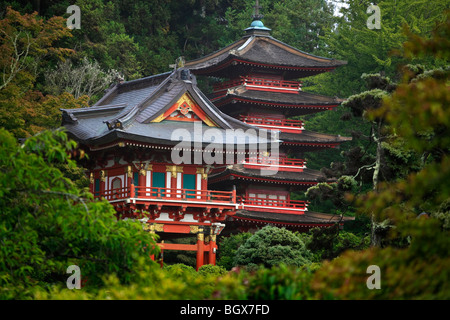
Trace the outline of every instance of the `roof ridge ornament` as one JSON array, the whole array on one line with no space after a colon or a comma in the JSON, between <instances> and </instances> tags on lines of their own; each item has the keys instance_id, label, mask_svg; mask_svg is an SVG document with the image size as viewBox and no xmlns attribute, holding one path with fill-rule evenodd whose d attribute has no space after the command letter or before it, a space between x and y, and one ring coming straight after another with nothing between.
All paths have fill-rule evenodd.
<instances>
[{"instance_id":1,"label":"roof ridge ornament","mask_svg":"<svg viewBox=\"0 0 450 320\"><path fill-rule=\"evenodd\" d=\"M259 9L263 8L259 4L259 0L255 0L254 10L254 14L252 16L253 20L250 27L245 29L246 33L246 35L253 35L270 36L270 33L271 29L264 26L263 22L260 20L265 16L260 13Z\"/></svg>"},{"instance_id":2,"label":"roof ridge ornament","mask_svg":"<svg viewBox=\"0 0 450 320\"><path fill-rule=\"evenodd\" d=\"M255 0L255 5L253 6L254 10L254 14L252 16L253 19L256 20L261 20L264 16L259 11L259 9L262 9L262 6L259 5L259 0Z\"/></svg>"}]
</instances>

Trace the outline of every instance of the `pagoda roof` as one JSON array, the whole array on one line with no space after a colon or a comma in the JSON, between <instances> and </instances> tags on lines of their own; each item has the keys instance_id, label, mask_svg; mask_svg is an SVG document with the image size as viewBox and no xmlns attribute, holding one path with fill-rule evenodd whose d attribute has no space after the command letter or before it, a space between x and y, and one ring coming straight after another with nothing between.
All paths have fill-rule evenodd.
<instances>
[{"instance_id":1,"label":"pagoda roof","mask_svg":"<svg viewBox=\"0 0 450 320\"><path fill-rule=\"evenodd\" d=\"M355 219L354 217L342 217L337 215L307 211L303 214L285 214L270 212L253 211L243 210L238 210L234 216L229 218L233 220L244 221L254 224L273 224L279 226L285 226L307 228L330 226L339 223L343 223L347 221L351 221Z\"/></svg>"},{"instance_id":2,"label":"pagoda roof","mask_svg":"<svg viewBox=\"0 0 450 320\"><path fill-rule=\"evenodd\" d=\"M92 107L76 109L61 109L63 116L62 124L71 136L80 142L90 146L96 146L108 144L118 140L136 141L153 144L174 145L179 143L180 139L172 139L173 132L178 129L184 129L191 134L190 139L191 144L196 143L207 144L221 142L214 140L205 142L204 130L212 127L222 133L223 139L223 144L226 144L226 134L229 129L243 129L234 131L243 132L247 129L255 129L255 127L246 124L223 113L197 88L195 77L185 69L178 70L136 80L116 84ZM173 107L183 99L188 100L189 106L193 105L202 118L199 126L202 130L195 130L194 126L195 122L166 120L163 115L170 114ZM246 143L271 143L257 134L259 129L256 129L257 133L253 135L245 134ZM213 139L218 137L209 137Z\"/></svg>"},{"instance_id":3,"label":"pagoda roof","mask_svg":"<svg viewBox=\"0 0 450 320\"><path fill-rule=\"evenodd\" d=\"M290 114L295 115L304 115L329 110L340 105L342 99L312 93L303 91L294 94L290 93L276 92L257 90L249 90L243 85L230 89L224 94L215 98L211 97L211 99L219 109L232 108L231 104L241 103L244 104L251 104L261 106L270 109L288 109Z\"/></svg>"},{"instance_id":4,"label":"pagoda roof","mask_svg":"<svg viewBox=\"0 0 450 320\"><path fill-rule=\"evenodd\" d=\"M334 135L314 132L308 130L304 130L300 133L291 133L281 132L279 138L285 143L300 143L315 144L313 143L320 144L339 144L345 142L353 140L351 137L343 137L339 135Z\"/></svg>"},{"instance_id":5,"label":"pagoda roof","mask_svg":"<svg viewBox=\"0 0 450 320\"><path fill-rule=\"evenodd\" d=\"M292 172L283 171L279 171L274 174L262 175L261 170L245 168L243 164L228 165L224 171L209 175L209 181L213 184L226 181L233 177L233 180L237 179L251 181L275 184L302 185L314 185L318 183L327 181L326 176L320 171L306 168L301 172L297 172L293 175Z\"/></svg>"},{"instance_id":6,"label":"pagoda roof","mask_svg":"<svg viewBox=\"0 0 450 320\"><path fill-rule=\"evenodd\" d=\"M339 60L317 56L304 52L278 40L267 34L250 33L233 43L222 49L197 59L187 62L185 66L190 69L196 74L202 74L211 76L231 78L257 70L275 73L284 72L284 79L291 79L309 76L332 70L339 66L346 64L348 62Z\"/></svg>"}]
</instances>

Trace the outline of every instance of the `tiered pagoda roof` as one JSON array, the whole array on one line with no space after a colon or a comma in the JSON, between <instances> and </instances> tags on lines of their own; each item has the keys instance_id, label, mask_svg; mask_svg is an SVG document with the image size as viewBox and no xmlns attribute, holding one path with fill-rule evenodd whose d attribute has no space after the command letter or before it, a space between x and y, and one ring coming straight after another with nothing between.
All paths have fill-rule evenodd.
<instances>
[{"instance_id":1,"label":"tiered pagoda roof","mask_svg":"<svg viewBox=\"0 0 450 320\"><path fill-rule=\"evenodd\" d=\"M198 59L187 62L186 67L190 69L195 73L216 77L229 78L235 78L241 75L251 73L255 68L262 69L269 73L278 73L283 72L285 79L295 79L315 75L320 73L334 70L336 67L347 64L346 62L317 56L301 51L270 36L269 29L263 26L259 26L254 23L256 25L246 29L247 34L237 41L222 49Z\"/></svg>"},{"instance_id":2,"label":"tiered pagoda roof","mask_svg":"<svg viewBox=\"0 0 450 320\"><path fill-rule=\"evenodd\" d=\"M82 144L89 146L92 150L105 148L111 145L120 143L136 145L138 142L143 144L139 146L175 146L181 141L180 137L173 138L172 134L177 129L186 129L190 134L189 140L194 144L204 146L214 143L220 143L220 141L214 140L209 141L203 130L213 127L223 133L223 144L226 144L226 129L243 129L235 131L239 134L247 129L255 129L255 128L221 112L209 100L196 86L195 76L191 75L188 70L184 69L117 84L108 91L105 96L92 107L77 109L60 109L63 113L63 125L67 130L69 134ZM182 97L186 97L186 111L193 114L194 120L201 122L201 131L197 132L193 130L193 122L187 121L181 121L187 119L169 117L175 112L174 106ZM269 143L268 139L262 138L256 135L246 135L246 145L254 143ZM246 146L240 146L238 139L235 146L241 148ZM195 108L193 102L200 107ZM167 121L169 119L180 121Z\"/></svg>"},{"instance_id":3,"label":"tiered pagoda roof","mask_svg":"<svg viewBox=\"0 0 450 320\"><path fill-rule=\"evenodd\" d=\"M268 173L265 175L261 175L261 169L255 169L247 168L243 163L226 167L223 171L210 175L208 183L212 185L216 185L220 184L223 188L227 183L235 184L236 180L244 182L254 182L267 183L273 185L279 185L296 186L303 189L316 185L319 182L325 182L328 180L321 171L305 168L301 172L297 172L293 175L292 172L279 170L274 174Z\"/></svg>"},{"instance_id":4,"label":"tiered pagoda roof","mask_svg":"<svg viewBox=\"0 0 450 320\"><path fill-rule=\"evenodd\" d=\"M351 139L337 135L324 134L305 130L303 121L289 118L333 109L341 103L341 99L302 91L301 82L293 80L331 71L348 62L313 55L297 49L272 37L269 28L265 27L261 21L255 19L241 39L222 49L198 59L187 62L186 65L194 74L229 79L215 84L213 91L209 96L212 102L222 111L253 126L270 130L278 130L282 148L290 153L314 151L323 148L334 148ZM240 192L245 191L245 186L266 186L270 189L278 186L285 190L303 190L320 182L331 182L319 171L306 168L306 162L300 159L291 159L284 156L275 161L262 154L260 158L246 159L243 163L216 168L210 176L208 184L215 188L227 189L234 185L241 185ZM252 225L270 223L282 226L290 226L295 228L331 225L344 221L326 214L310 212L294 201L274 200L261 200L267 198L242 198L242 207L232 219ZM268 163L267 170L273 164L274 172L261 171ZM248 197L252 192L246 191Z\"/></svg>"},{"instance_id":5,"label":"tiered pagoda roof","mask_svg":"<svg viewBox=\"0 0 450 320\"><path fill-rule=\"evenodd\" d=\"M281 91L277 92L270 91L252 90L242 84L222 92L215 93L210 96L212 102L220 109L231 115L239 113L243 105L250 107L254 106L261 110L270 110L277 109L288 117L310 114L330 110L338 106L343 101L340 99L311 93L299 90L294 93Z\"/></svg>"},{"instance_id":6,"label":"tiered pagoda roof","mask_svg":"<svg viewBox=\"0 0 450 320\"><path fill-rule=\"evenodd\" d=\"M278 213L243 210L238 210L236 214L229 218L231 224L236 221L239 223L239 227L245 230L246 228L250 229L255 226L269 224L295 230L307 230L316 227L329 227L339 223L341 225L345 222L354 220L354 217L345 217L337 215L327 214L309 211L305 214L301 215L290 215L286 214L282 215Z\"/></svg>"}]
</instances>

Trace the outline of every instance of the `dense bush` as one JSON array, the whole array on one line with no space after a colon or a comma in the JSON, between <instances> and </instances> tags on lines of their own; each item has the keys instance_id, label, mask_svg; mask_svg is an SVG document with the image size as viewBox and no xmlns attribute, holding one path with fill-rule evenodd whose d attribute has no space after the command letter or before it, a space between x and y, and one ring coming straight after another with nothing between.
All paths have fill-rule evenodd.
<instances>
[{"instance_id":1,"label":"dense bush","mask_svg":"<svg viewBox=\"0 0 450 320\"><path fill-rule=\"evenodd\" d=\"M218 248L219 246L217 257L217 265L221 266L228 270L231 270L236 253L236 252L241 245L245 243L246 240L253 235L250 233L247 232L243 233L234 234L226 237L221 237Z\"/></svg>"},{"instance_id":2,"label":"dense bush","mask_svg":"<svg viewBox=\"0 0 450 320\"><path fill-rule=\"evenodd\" d=\"M158 253L153 235L144 232L140 223L129 220L116 221L114 208L105 200L94 201L91 194L85 190L81 190L59 170L55 164L64 164L71 168L76 166L69 154L75 145L63 131L44 132L27 140L23 145L19 145L10 133L0 128L0 274L0 298L7 299L29 298L32 287L48 286L58 283L65 285L68 277L66 270L71 265L80 266L82 278L91 286L103 286L102 278L106 275L117 271L121 283L130 283L135 275L134 266L138 259L144 258L148 264L153 264L148 255Z\"/></svg>"},{"instance_id":3,"label":"dense bush","mask_svg":"<svg viewBox=\"0 0 450 320\"><path fill-rule=\"evenodd\" d=\"M223 275L227 273L227 270L224 268L220 266L211 265L207 264L209 265L204 265L199 268L198 273L199 275L206 276L213 276L217 277Z\"/></svg>"},{"instance_id":4,"label":"dense bush","mask_svg":"<svg viewBox=\"0 0 450 320\"><path fill-rule=\"evenodd\" d=\"M313 275L311 271L306 268L298 268L282 264L269 268L262 268L252 272L249 272L241 268L237 268L230 272L219 280L216 285L216 290L212 296L217 299L233 299L256 300L296 300L309 299L313 298L313 292L310 287L310 283Z\"/></svg>"},{"instance_id":5,"label":"dense bush","mask_svg":"<svg viewBox=\"0 0 450 320\"><path fill-rule=\"evenodd\" d=\"M271 226L266 226L257 232L252 236L237 250L234 265L244 266L248 269L255 269L261 266L270 267L278 265L283 263L292 266L302 266L311 263L312 254L306 247L302 240L292 232L283 228L279 228Z\"/></svg>"},{"instance_id":6,"label":"dense bush","mask_svg":"<svg viewBox=\"0 0 450 320\"><path fill-rule=\"evenodd\" d=\"M450 268L450 258L448 254L450 246L450 239L448 231L443 232L439 223L435 219L415 221L416 235L412 240L410 247L403 249L398 249L390 247L382 249L378 248L373 248L362 251L348 251L338 258L330 262L326 262L321 269L317 271L312 284L313 289L318 293L317 298L324 299L330 298L341 299L450 299ZM366 283L368 277L367 268L371 265L377 265L380 269L381 289L368 290Z\"/></svg>"}]
</instances>

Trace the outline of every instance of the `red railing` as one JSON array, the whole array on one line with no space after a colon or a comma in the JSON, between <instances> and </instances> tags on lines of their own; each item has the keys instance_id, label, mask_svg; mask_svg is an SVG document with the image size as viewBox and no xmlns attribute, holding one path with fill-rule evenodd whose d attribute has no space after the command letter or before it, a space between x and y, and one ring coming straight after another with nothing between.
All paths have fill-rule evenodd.
<instances>
[{"instance_id":1,"label":"red railing","mask_svg":"<svg viewBox=\"0 0 450 320\"><path fill-rule=\"evenodd\" d=\"M119 200L132 198L142 200L174 200L187 201L231 203L236 204L236 191L224 191L202 190L187 189L167 188L136 186L132 185L128 188L123 188L104 191L103 193L97 192L93 194L97 198L103 197L109 201Z\"/></svg>"},{"instance_id":2,"label":"red railing","mask_svg":"<svg viewBox=\"0 0 450 320\"><path fill-rule=\"evenodd\" d=\"M239 119L245 123L264 128L282 131L283 132L301 132L304 128L304 122L301 120L284 119L280 119L262 116L253 116L239 115Z\"/></svg>"},{"instance_id":3,"label":"red railing","mask_svg":"<svg viewBox=\"0 0 450 320\"><path fill-rule=\"evenodd\" d=\"M247 198L243 197L239 199L240 205L240 209L243 209L251 211L260 211L280 213L291 214L304 214L307 209L308 203L307 201L293 200L270 199L256 198Z\"/></svg>"},{"instance_id":4,"label":"red railing","mask_svg":"<svg viewBox=\"0 0 450 320\"><path fill-rule=\"evenodd\" d=\"M258 78L249 76L245 77L241 76L240 79L234 79L217 84L213 85L213 92L218 92L223 91L236 86L242 85L246 86L250 90L259 90L276 91L296 93L301 90L301 83L296 81L290 81L274 79Z\"/></svg>"},{"instance_id":5,"label":"red railing","mask_svg":"<svg viewBox=\"0 0 450 320\"><path fill-rule=\"evenodd\" d=\"M306 167L306 161L303 159L294 159L282 157L278 158L272 157L252 157L248 158L243 162L244 168L255 169L274 170L281 171L298 172L302 172Z\"/></svg>"}]
</instances>

